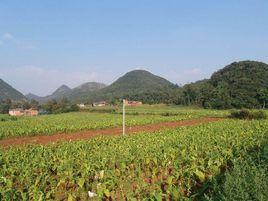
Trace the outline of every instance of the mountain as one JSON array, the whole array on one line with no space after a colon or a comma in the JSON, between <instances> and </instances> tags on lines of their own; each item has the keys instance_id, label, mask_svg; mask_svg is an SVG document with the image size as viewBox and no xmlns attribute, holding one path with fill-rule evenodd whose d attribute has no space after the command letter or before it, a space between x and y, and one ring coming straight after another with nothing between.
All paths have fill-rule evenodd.
<instances>
[{"instance_id":1,"label":"mountain","mask_svg":"<svg viewBox=\"0 0 268 201\"><path fill-rule=\"evenodd\" d=\"M116 99L125 98L133 100L140 100L144 102L151 103L164 102L169 99L170 91L175 88L175 85L163 78L155 75L147 71L143 70L135 70L127 73L123 76L110 85L104 88L88 93L77 94L76 96L69 96L70 100L77 102L87 102L91 103L95 101L105 100L108 101L112 101Z\"/></svg>"},{"instance_id":2,"label":"mountain","mask_svg":"<svg viewBox=\"0 0 268 201\"><path fill-rule=\"evenodd\" d=\"M195 104L199 104L205 107L218 108L218 109L225 108L259 108L265 106L265 102L268 102L268 65L262 62L252 61L241 61L239 62L234 62L228 65L216 72L212 74L211 78L204 83L204 81L202 84L196 83L184 86L183 90L186 95L185 99L191 100L189 101Z\"/></svg>"},{"instance_id":3,"label":"mountain","mask_svg":"<svg viewBox=\"0 0 268 201\"><path fill-rule=\"evenodd\" d=\"M73 89L73 93L74 91L79 92L84 92L95 91L103 88L107 86L106 85L102 83L92 82L88 82L86 83L85 83Z\"/></svg>"},{"instance_id":4,"label":"mountain","mask_svg":"<svg viewBox=\"0 0 268 201\"><path fill-rule=\"evenodd\" d=\"M141 93L149 91L167 88L173 85L172 83L165 79L161 77L154 75L151 73L147 71L143 70L135 70L125 74L125 75L121 77L108 87L103 90L107 93L115 93L123 95L127 95L129 92L134 93Z\"/></svg>"},{"instance_id":5,"label":"mountain","mask_svg":"<svg viewBox=\"0 0 268 201\"><path fill-rule=\"evenodd\" d=\"M57 90L56 88L56 91L52 93L51 98L56 98L60 96L63 96L68 93L72 91L72 89L65 85L60 86Z\"/></svg>"},{"instance_id":6,"label":"mountain","mask_svg":"<svg viewBox=\"0 0 268 201\"><path fill-rule=\"evenodd\" d=\"M33 95L27 95L27 97L32 98L42 103L47 101L51 99L59 99L65 97L72 102L77 103L90 103L101 100L112 101L122 98L127 98L133 100L140 100L147 103L152 103L165 102L171 98L169 98L171 91L174 92L175 85L163 78L155 75L147 71L143 70L135 70L125 74L113 83L107 87L105 84L95 82L91 82L85 83L75 88L71 89L64 85L59 88L51 95L44 97L40 97Z\"/></svg>"},{"instance_id":7,"label":"mountain","mask_svg":"<svg viewBox=\"0 0 268 201\"><path fill-rule=\"evenodd\" d=\"M31 93L27 94L26 97L29 100L35 100L41 103L43 103L49 100L56 99L60 99L66 97L72 90L72 89L65 85L63 85L58 88L50 95L42 97Z\"/></svg>"},{"instance_id":8,"label":"mountain","mask_svg":"<svg viewBox=\"0 0 268 201\"><path fill-rule=\"evenodd\" d=\"M65 85L60 86L59 88L55 90L52 94L44 97L36 96L38 95L30 94L29 94L25 96L29 99L33 99L41 103L47 102L48 101L54 99L58 100L63 98L72 99L72 97L81 96L84 94L86 94L93 91L98 90L106 86L105 84L94 82L87 82L89 83L85 83L73 89Z\"/></svg>"},{"instance_id":9,"label":"mountain","mask_svg":"<svg viewBox=\"0 0 268 201\"><path fill-rule=\"evenodd\" d=\"M5 82L1 79L0 80L0 100L8 99L15 100L19 100L26 99L26 98L22 93L15 89L11 86Z\"/></svg>"},{"instance_id":10,"label":"mountain","mask_svg":"<svg viewBox=\"0 0 268 201\"><path fill-rule=\"evenodd\" d=\"M42 97L36 95L31 93L27 94L24 96L29 100L35 100L39 102L41 101Z\"/></svg>"}]
</instances>

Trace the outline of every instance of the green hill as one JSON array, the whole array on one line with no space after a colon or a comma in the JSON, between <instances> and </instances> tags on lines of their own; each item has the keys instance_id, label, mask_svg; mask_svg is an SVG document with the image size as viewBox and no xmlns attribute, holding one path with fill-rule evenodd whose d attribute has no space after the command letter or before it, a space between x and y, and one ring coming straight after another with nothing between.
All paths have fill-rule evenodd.
<instances>
[{"instance_id":1,"label":"green hill","mask_svg":"<svg viewBox=\"0 0 268 201\"><path fill-rule=\"evenodd\" d=\"M10 99L13 100L17 100L26 99L26 97L21 93L5 82L1 79L0 80L0 100Z\"/></svg>"},{"instance_id":2,"label":"green hill","mask_svg":"<svg viewBox=\"0 0 268 201\"><path fill-rule=\"evenodd\" d=\"M142 70L135 70L127 73L123 76L110 85L104 88L90 93L84 94L78 94L81 96L71 96L69 97L72 101L77 102L88 102L90 103L96 101L105 100L110 101L117 100L121 98L125 98L133 100L139 100L148 103L153 103L166 102L170 100L170 94L176 86L164 78L154 75L148 71Z\"/></svg>"},{"instance_id":3,"label":"green hill","mask_svg":"<svg viewBox=\"0 0 268 201\"><path fill-rule=\"evenodd\" d=\"M192 103L201 105L205 107L218 108L254 108L267 107L268 97L268 65L264 63L255 61L242 61L240 62L235 62L214 73L208 81L199 83L198 82L188 85L184 86L183 89L185 96L184 98L190 97L190 102Z\"/></svg>"},{"instance_id":4,"label":"green hill","mask_svg":"<svg viewBox=\"0 0 268 201\"><path fill-rule=\"evenodd\" d=\"M71 92L72 90L72 89L65 85L60 86L57 90L56 88L56 90L51 96L54 98L56 98L60 96L64 96L66 94Z\"/></svg>"}]
</instances>

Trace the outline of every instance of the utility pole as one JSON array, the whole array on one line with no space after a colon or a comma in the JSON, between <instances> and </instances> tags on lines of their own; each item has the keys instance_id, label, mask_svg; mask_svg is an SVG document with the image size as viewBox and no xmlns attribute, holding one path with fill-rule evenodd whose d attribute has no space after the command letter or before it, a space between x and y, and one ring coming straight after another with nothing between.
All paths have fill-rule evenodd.
<instances>
[{"instance_id":1,"label":"utility pole","mask_svg":"<svg viewBox=\"0 0 268 201\"><path fill-rule=\"evenodd\" d=\"M123 99L123 136L125 136L125 99Z\"/></svg>"}]
</instances>

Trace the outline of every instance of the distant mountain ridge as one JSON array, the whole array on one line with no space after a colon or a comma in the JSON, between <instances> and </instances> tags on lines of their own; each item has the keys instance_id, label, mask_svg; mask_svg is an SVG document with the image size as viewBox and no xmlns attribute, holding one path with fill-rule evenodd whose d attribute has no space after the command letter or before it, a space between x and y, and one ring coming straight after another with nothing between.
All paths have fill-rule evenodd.
<instances>
[{"instance_id":1,"label":"distant mountain ridge","mask_svg":"<svg viewBox=\"0 0 268 201\"><path fill-rule=\"evenodd\" d=\"M95 82L91 82L85 83L75 88L71 89L68 87L63 85L58 89L50 96L42 97L35 96L31 94L31 96L27 95L28 98L32 98L40 102L45 102L51 99L59 99L65 97L72 102L77 103L91 103L97 101L105 100L110 102L116 99L126 98L131 99L135 99L147 102L162 101L164 102L168 97L168 92L176 86L169 81L163 78L144 70L134 70L127 73L108 86L104 84Z\"/></svg>"},{"instance_id":2,"label":"distant mountain ridge","mask_svg":"<svg viewBox=\"0 0 268 201\"><path fill-rule=\"evenodd\" d=\"M119 78L109 86L101 83L93 82L89 82L72 89L64 84L47 97L40 97L33 94L28 94L27 99L34 99L42 103L52 99L60 99L65 97L73 103L90 103L104 100L113 103L124 98L132 100L138 100L148 104L161 103L172 103L186 105L196 105L208 108L226 109L231 108L268 108L268 64L262 62L252 61L239 61L230 64L212 74L211 78L202 80L179 87L167 80L144 70L136 70L128 72ZM9 85L0 79L0 99L9 98L13 100L25 99L25 96Z\"/></svg>"},{"instance_id":3,"label":"distant mountain ridge","mask_svg":"<svg viewBox=\"0 0 268 201\"><path fill-rule=\"evenodd\" d=\"M104 88L105 86L106 88L106 85L102 83L92 82L89 82L82 84L72 90L74 91L84 92L93 91Z\"/></svg>"},{"instance_id":4,"label":"distant mountain ridge","mask_svg":"<svg viewBox=\"0 0 268 201\"><path fill-rule=\"evenodd\" d=\"M0 100L10 99L13 100L19 100L26 99L26 98L22 93L15 89L10 85L4 81L5 80L0 79Z\"/></svg>"},{"instance_id":5,"label":"distant mountain ridge","mask_svg":"<svg viewBox=\"0 0 268 201\"><path fill-rule=\"evenodd\" d=\"M53 99L60 100L58 99L66 98L70 99L70 97L74 96L77 94L86 93L100 89L106 86L106 85L102 83L92 82L88 82L72 89L66 85L63 85L56 89L51 95L45 96L43 97L32 94L31 93L26 95L27 98L31 100L32 99L37 101L41 103L43 103Z\"/></svg>"}]
</instances>

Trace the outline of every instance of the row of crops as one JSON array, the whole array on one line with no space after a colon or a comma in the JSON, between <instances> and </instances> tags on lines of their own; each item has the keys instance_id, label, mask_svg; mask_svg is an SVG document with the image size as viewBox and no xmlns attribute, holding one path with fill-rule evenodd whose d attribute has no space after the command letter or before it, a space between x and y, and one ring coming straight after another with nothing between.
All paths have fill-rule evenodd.
<instances>
[{"instance_id":1,"label":"row of crops","mask_svg":"<svg viewBox=\"0 0 268 201\"><path fill-rule=\"evenodd\" d=\"M0 121L0 139L11 137L22 136L43 135L47 135L57 133L63 133L79 131L85 130L100 129L104 128L120 126L122 123L122 115L120 114L101 113L83 112L75 112L77 113L72 113L52 115L46 115L35 117L20 117L13 121ZM162 122L169 121L176 121L189 119L196 118L210 114L204 110L201 110L197 112L182 112L175 115L144 115L132 115L130 114L126 116L126 125L129 126ZM212 112L211 115L215 115Z\"/></svg>"},{"instance_id":2,"label":"row of crops","mask_svg":"<svg viewBox=\"0 0 268 201\"><path fill-rule=\"evenodd\" d=\"M127 106L126 109L126 114L139 115L139 114L148 115L159 115L166 116L171 115L169 116L176 115L185 115L189 114L193 115L216 116L220 116L228 114L228 110L216 110L204 109L196 107L181 106L171 105L159 104L155 104L157 105L144 105L136 107L137 106ZM117 114L122 113L122 106L118 107L119 106L106 106L104 107L87 107L83 110L85 111L96 112L108 113L112 113Z\"/></svg>"},{"instance_id":3,"label":"row of crops","mask_svg":"<svg viewBox=\"0 0 268 201\"><path fill-rule=\"evenodd\" d=\"M259 152L268 138L268 121L255 121L225 120L225 121L189 127L183 127L150 133L145 133L124 137L100 137L85 141L58 144L49 146L33 145L25 147L8 149L0 151L0 200L87 200L89 196L88 191L97 200L101 199L120 200L140 200L144 199L161 200L177 200L198 199L203 196L208 199L214 193L210 190L212 181L220 175L232 168L233 164L237 161L247 157L250 152Z\"/></svg>"}]
</instances>

